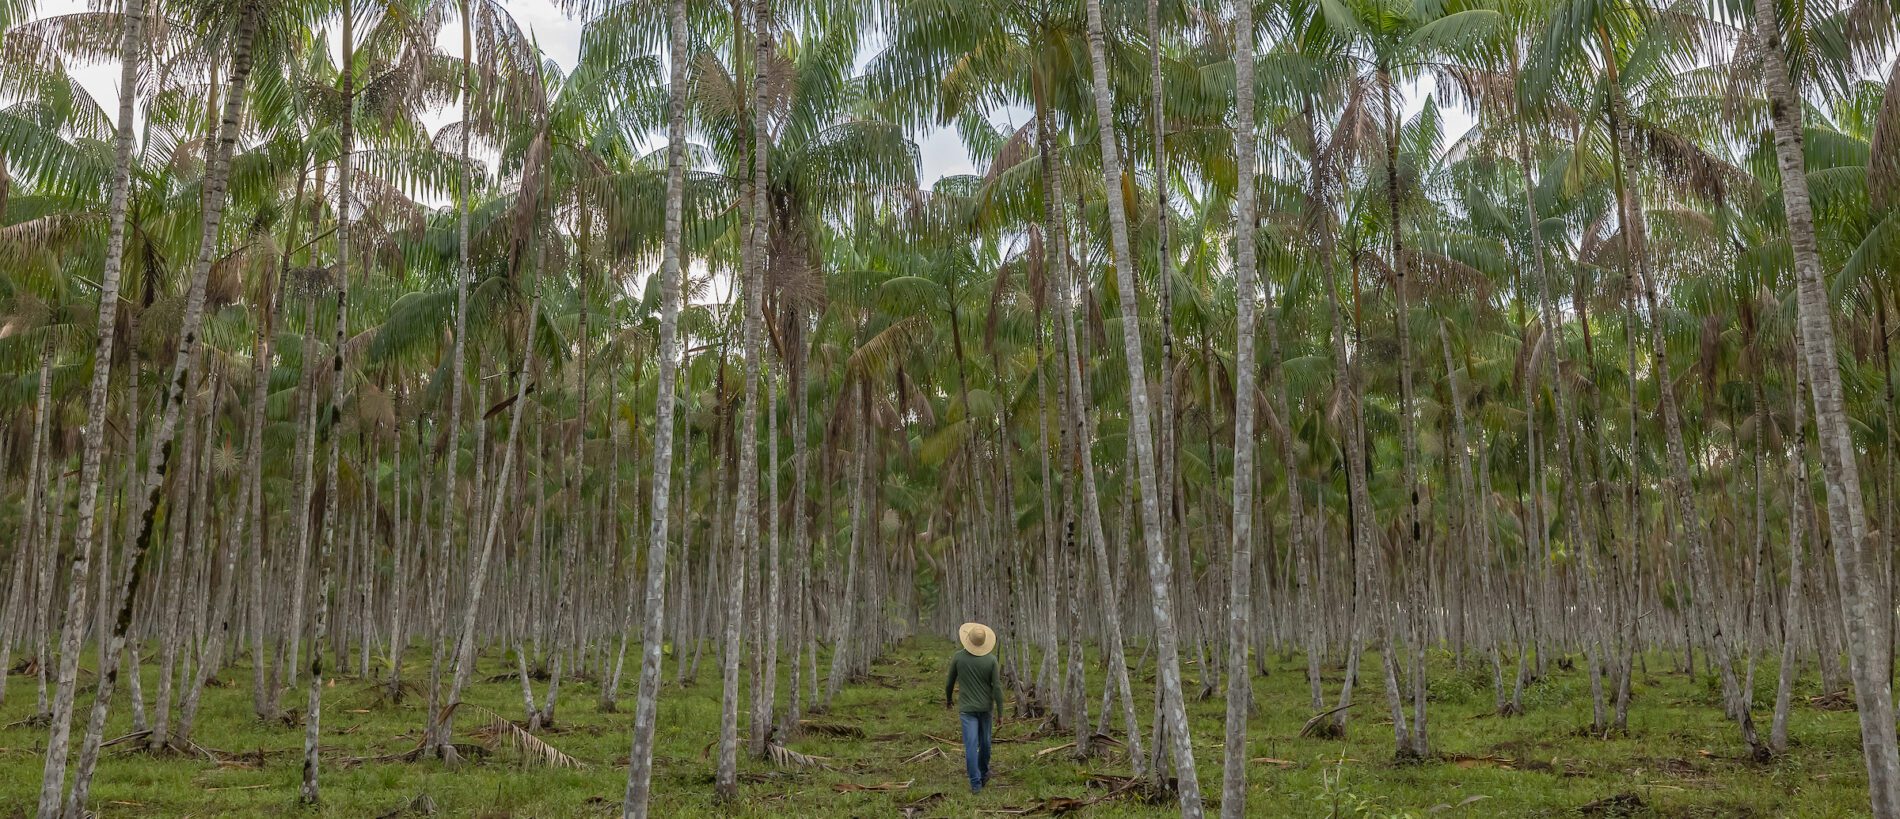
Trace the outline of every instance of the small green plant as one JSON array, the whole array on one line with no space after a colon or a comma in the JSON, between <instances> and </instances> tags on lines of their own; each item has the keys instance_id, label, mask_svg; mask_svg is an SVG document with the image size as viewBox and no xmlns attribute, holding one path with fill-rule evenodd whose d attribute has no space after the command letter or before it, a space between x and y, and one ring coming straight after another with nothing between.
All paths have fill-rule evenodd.
<instances>
[{"instance_id":1,"label":"small green plant","mask_svg":"<svg viewBox=\"0 0 1900 819\"><path fill-rule=\"evenodd\" d=\"M1346 757L1343 752L1338 760L1331 768L1321 772L1321 788L1315 799L1327 811L1326 816L1330 819L1344 819L1348 817L1362 817L1366 819L1419 819L1420 814L1410 810L1389 808L1373 797L1354 792L1347 785L1344 778Z\"/></svg>"}]
</instances>

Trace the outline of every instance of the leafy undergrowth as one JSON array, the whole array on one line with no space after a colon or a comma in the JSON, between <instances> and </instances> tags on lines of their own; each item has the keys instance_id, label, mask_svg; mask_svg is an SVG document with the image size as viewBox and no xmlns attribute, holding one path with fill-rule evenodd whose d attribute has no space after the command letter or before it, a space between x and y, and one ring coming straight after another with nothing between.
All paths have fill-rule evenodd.
<instances>
[{"instance_id":1,"label":"leafy undergrowth","mask_svg":"<svg viewBox=\"0 0 1900 819\"><path fill-rule=\"evenodd\" d=\"M1581 671L1556 669L1526 692L1527 716L1493 717L1486 669L1456 670L1442 657L1432 687L1431 733L1437 757L1421 764L1395 764L1378 682L1362 681L1347 740L1298 737L1308 710L1303 662L1275 656L1269 676L1255 679L1256 710L1250 739L1250 815L1272 816L1656 816L1665 817L1864 816L1865 785L1854 713L1800 702L1792 718L1793 752L1774 763L1748 762L1728 723L1706 702L1704 682L1652 665L1638 678L1627 736L1589 737L1588 682ZM432 804L438 815L481 817L617 816L624 788L632 702L615 713L600 713L593 682L564 682L557 726L540 734L541 749L481 710L518 719L521 691L503 657L485 665L458 720L461 740L493 750L455 769L438 762L377 761L415 747L424 717L421 699L386 702L370 682L339 678L325 696L322 809L297 806L302 729L251 718L248 668L227 670L222 686L210 688L194 739L217 757L107 751L93 791L102 816L413 816L412 803ZM709 662L694 685L663 692L653 788L655 816L816 816L839 817L1029 815L1064 812L1093 817L1167 816L1178 812L1172 803L1151 804L1123 779L1129 763L1119 749L1080 763L1038 720L1009 720L996 730L995 786L973 797L965 784L955 716L942 707L940 675L949 644L914 641L893 651L770 759L742 762L740 801L723 807L712 801L713 747L719 710L717 671ZM0 721L0 815L30 813L38 782L45 729L24 723L33 713L33 679L15 676ZM1222 699L1191 703L1197 764L1210 802L1220 795ZM1143 720L1151 703L1151 671L1136 678ZM109 736L131 729L122 698ZM541 765L552 751L572 758L580 767ZM1327 669L1328 698L1336 696L1338 670ZM284 698L287 706L302 707L302 689ZM1101 669L1091 665L1090 685L1100 685Z\"/></svg>"}]
</instances>

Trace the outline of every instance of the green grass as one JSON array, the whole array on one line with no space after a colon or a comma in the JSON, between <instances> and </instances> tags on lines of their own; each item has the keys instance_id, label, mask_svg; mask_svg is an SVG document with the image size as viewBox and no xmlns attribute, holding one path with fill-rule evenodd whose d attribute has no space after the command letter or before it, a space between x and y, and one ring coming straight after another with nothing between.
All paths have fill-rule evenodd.
<instances>
[{"instance_id":1,"label":"green grass","mask_svg":"<svg viewBox=\"0 0 1900 819\"><path fill-rule=\"evenodd\" d=\"M1636 682L1628 735L1599 740L1579 732L1589 721L1588 681L1581 671L1555 671L1526 692L1527 716L1492 717L1488 669L1474 662L1460 674L1441 656L1432 681L1432 734L1439 759L1416 765L1395 765L1378 680L1363 681L1348 740L1298 739L1307 710L1302 662L1275 657L1270 677L1255 679L1256 706L1247 756L1291 761L1251 764L1250 815L1272 816L1577 816L1592 801L1627 794L1641 801L1638 817L1851 816L1867 814L1855 715L1798 705L1791 721L1795 746L1787 757L1765 765L1744 761L1733 729L1721 716L1710 681L1662 671L1655 659ZM94 786L94 806L105 816L379 816L426 792L445 816L553 817L617 815L625 781L632 703L613 714L598 713L593 682L564 682L559 726L542 738L587 764L581 771L529 768L510 749L453 770L438 762L350 764L350 758L393 754L414 746L424 717L421 700L382 704L365 681L339 678L325 695L322 809L297 805L302 729L252 719L247 668L225 673L226 685L209 689L195 740L230 760L107 750ZM861 728L865 739L802 735L789 748L830 759L829 769L777 770L770 762L743 760L740 802L726 810L712 801L713 750L719 710L718 672L709 660L695 685L663 691L654 777L654 816L897 816L901 805L941 793L918 816L959 816L1030 807L1048 799L1100 796L1089 776L1126 774L1127 761L1118 755L1077 763L1064 751L1037 756L1069 738L1032 735L1036 722L1009 722L998 730L994 769L1001 783L977 797L966 792L960 750L926 735L956 740L956 717L941 706L941 676L949 642L912 641L877 662L872 678L845 689L823 720ZM12 724L0 732L0 816L31 812L42 761L45 729ZM1197 763L1209 799L1220 795L1222 699L1191 703ZM519 683L509 680L474 684L467 701L514 718L520 715ZM1106 817L1166 816L1176 810L1117 798L1087 807L1082 815ZM23 721L33 709L33 679L14 676L0 723ZM895 792L837 792L838 785L910 784ZM121 695L109 737L129 732L129 715ZM466 711L458 721L461 740L488 718ZM1773 670L1757 675L1759 703L1771 701ZM1137 680L1145 720L1151 680ZM481 672L502 674L505 659L494 656ZM916 764L905 760L935 747L944 753ZM1336 695L1337 669L1327 669L1329 697ZM1101 670L1090 667L1090 687L1100 685ZM300 689L284 701L301 710Z\"/></svg>"}]
</instances>

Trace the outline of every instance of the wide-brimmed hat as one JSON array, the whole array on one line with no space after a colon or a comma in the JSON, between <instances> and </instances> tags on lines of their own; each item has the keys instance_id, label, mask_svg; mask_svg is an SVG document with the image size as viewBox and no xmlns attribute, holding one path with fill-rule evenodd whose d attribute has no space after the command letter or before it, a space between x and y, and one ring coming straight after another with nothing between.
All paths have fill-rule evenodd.
<instances>
[{"instance_id":1,"label":"wide-brimmed hat","mask_svg":"<svg viewBox=\"0 0 1900 819\"><path fill-rule=\"evenodd\" d=\"M958 639L964 649L969 653L975 656L982 656L987 655L993 651L996 645L996 635L989 627L980 623L970 622L960 626L957 633Z\"/></svg>"}]
</instances>

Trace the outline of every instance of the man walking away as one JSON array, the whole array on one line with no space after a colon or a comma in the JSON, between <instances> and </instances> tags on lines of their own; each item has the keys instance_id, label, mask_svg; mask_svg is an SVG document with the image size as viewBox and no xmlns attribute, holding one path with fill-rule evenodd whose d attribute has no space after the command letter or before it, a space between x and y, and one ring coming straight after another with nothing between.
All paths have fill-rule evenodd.
<instances>
[{"instance_id":1,"label":"man walking away","mask_svg":"<svg viewBox=\"0 0 1900 819\"><path fill-rule=\"evenodd\" d=\"M1003 706L1003 694L998 663L992 655L997 638L990 628L980 623L965 623L958 629L958 638L962 648L952 657L945 689L945 706L950 707L954 701L959 711L967 772L973 794L980 792L988 780L994 719L1000 718Z\"/></svg>"}]
</instances>

